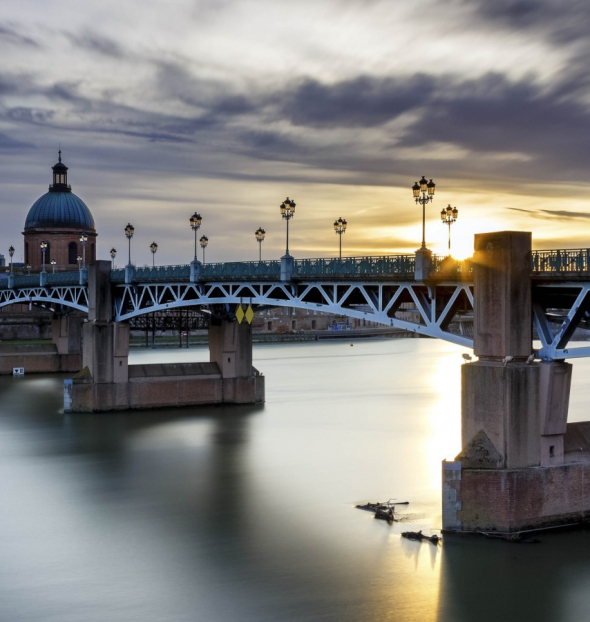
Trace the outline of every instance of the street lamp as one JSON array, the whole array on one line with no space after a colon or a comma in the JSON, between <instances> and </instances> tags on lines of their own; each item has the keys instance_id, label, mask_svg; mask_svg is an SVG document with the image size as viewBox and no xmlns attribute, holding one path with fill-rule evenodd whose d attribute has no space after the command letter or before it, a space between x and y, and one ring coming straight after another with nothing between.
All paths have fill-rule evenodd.
<instances>
[{"instance_id":1,"label":"street lamp","mask_svg":"<svg viewBox=\"0 0 590 622\"><path fill-rule=\"evenodd\" d=\"M290 219L294 217L295 208L296 206L295 202L287 197L285 201L280 205L280 210L282 218L286 220L286 256L289 256L289 223Z\"/></svg>"},{"instance_id":2,"label":"street lamp","mask_svg":"<svg viewBox=\"0 0 590 622\"><path fill-rule=\"evenodd\" d=\"M10 257L10 271L11 275L13 271L13 256L15 252L15 250L13 246L11 245L8 250Z\"/></svg>"},{"instance_id":3,"label":"street lamp","mask_svg":"<svg viewBox=\"0 0 590 622\"><path fill-rule=\"evenodd\" d=\"M52 267L52 272L55 273L55 269L56 263L57 263L55 259L51 259L50 262L50 263Z\"/></svg>"},{"instance_id":4,"label":"street lamp","mask_svg":"<svg viewBox=\"0 0 590 622\"><path fill-rule=\"evenodd\" d=\"M342 236L345 232L347 227L347 220L340 218L334 222L334 227L335 233L339 235L339 258L343 257L342 256Z\"/></svg>"},{"instance_id":5,"label":"street lamp","mask_svg":"<svg viewBox=\"0 0 590 622\"><path fill-rule=\"evenodd\" d=\"M202 217L196 211L190 218L190 225L194 233L194 262L198 261L197 252L197 233L200 226L202 222Z\"/></svg>"},{"instance_id":6,"label":"street lamp","mask_svg":"<svg viewBox=\"0 0 590 622\"><path fill-rule=\"evenodd\" d=\"M48 246L48 242L44 240L40 242L40 246L42 253L42 273L45 273L45 256L46 250Z\"/></svg>"},{"instance_id":7,"label":"street lamp","mask_svg":"<svg viewBox=\"0 0 590 622\"><path fill-rule=\"evenodd\" d=\"M87 234L83 231L80 236L80 240L82 247L82 264L85 268L85 248L88 238Z\"/></svg>"},{"instance_id":8,"label":"street lamp","mask_svg":"<svg viewBox=\"0 0 590 622\"><path fill-rule=\"evenodd\" d=\"M82 264L82 255L78 254L77 257L77 261L79 270L81 270Z\"/></svg>"},{"instance_id":9,"label":"street lamp","mask_svg":"<svg viewBox=\"0 0 590 622\"><path fill-rule=\"evenodd\" d=\"M259 227L255 232L255 236L257 241L259 244L259 261L261 261L261 245L265 238L266 232L263 228Z\"/></svg>"},{"instance_id":10,"label":"street lamp","mask_svg":"<svg viewBox=\"0 0 590 622\"><path fill-rule=\"evenodd\" d=\"M128 265L131 266L131 239L133 236L134 232L134 228L129 222L128 224L125 228L125 235L128 239L129 243L128 261Z\"/></svg>"},{"instance_id":11,"label":"street lamp","mask_svg":"<svg viewBox=\"0 0 590 622\"><path fill-rule=\"evenodd\" d=\"M110 249L110 254L112 261L112 269L114 269L115 265L114 263L117 252L117 251L114 247Z\"/></svg>"},{"instance_id":12,"label":"street lamp","mask_svg":"<svg viewBox=\"0 0 590 622\"><path fill-rule=\"evenodd\" d=\"M204 235L199 239L199 240L201 248L202 248L203 252L203 263L205 263L205 250L207 246L208 242L208 237Z\"/></svg>"},{"instance_id":13,"label":"street lamp","mask_svg":"<svg viewBox=\"0 0 590 622\"><path fill-rule=\"evenodd\" d=\"M153 268L155 265L155 254L158 248L158 244L154 241L150 246L150 249L152 253L153 263Z\"/></svg>"},{"instance_id":14,"label":"street lamp","mask_svg":"<svg viewBox=\"0 0 590 622\"><path fill-rule=\"evenodd\" d=\"M30 275L30 271L32 266L30 265L32 264L27 264L26 266L27 270L27 274Z\"/></svg>"},{"instance_id":15,"label":"street lamp","mask_svg":"<svg viewBox=\"0 0 590 622\"><path fill-rule=\"evenodd\" d=\"M449 256L451 253L451 225L457 220L458 214L458 210L456 207L452 208L449 203L446 209L441 209L441 218L442 224L448 225L448 248Z\"/></svg>"},{"instance_id":16,"label":"street lamp","mask_svg":"<svg viewBox=\"0 0 590 622\"><path fill-rule=\"evenodd\" d=\"M424 177L418 182L416 182L412 188L416 204L421 204L423 208L422 239L421 249L426 249L425 238L425 206L428 202L432 201L435 190L435 184L432 179L428 183Z\"/></svg>"}]
</instances>

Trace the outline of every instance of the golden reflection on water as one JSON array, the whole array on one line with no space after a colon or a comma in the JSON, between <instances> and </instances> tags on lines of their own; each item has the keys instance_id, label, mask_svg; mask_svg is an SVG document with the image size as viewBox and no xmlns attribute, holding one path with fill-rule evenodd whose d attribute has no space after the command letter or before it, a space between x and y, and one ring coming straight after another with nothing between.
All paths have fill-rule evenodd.
<instances>
[{"instance_id":1,"label":"golden reflection on water","mask_svg":"<svg viewBox=\"0 0 590 622\"><path fill-rule=\"evenodd\" d=\"M425 453L430 485L433 489L440 490L441 482L441 463L443 459L451 460L461 451L461 366L462 362L461 349L456 350L440 356L437 360L438 364L434 367L430 378L426 377L424 381L432 387L436 400L430 407L429 420L429 428L425 430L424 441L426 448Z\"/></svg>"},{"instance_id":2,"label":"golden reflection on water","mask_svg":"<svg viewBox=\"0 0 590 622\"><path fill-rule=\"evenodd\" d=\"M366 601L372 603L370 613L367 619L378 622L394 620L402 620L406 622L433 622L438 619L441 561L441 545L436 546L429 543L412 541L401 537L399 533L407 528L414 530L420 527L411 526L394 530L390 537L386 553L381 559L380 568L375 572L371 590Z\"/></svg>"}]
</instances>

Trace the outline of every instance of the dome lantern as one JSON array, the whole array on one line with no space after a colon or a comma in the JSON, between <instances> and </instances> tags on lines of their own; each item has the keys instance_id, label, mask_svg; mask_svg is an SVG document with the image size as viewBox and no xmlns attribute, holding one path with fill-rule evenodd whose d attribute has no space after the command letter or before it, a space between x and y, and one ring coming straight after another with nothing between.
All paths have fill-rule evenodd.
<instances>
[{"instance_id":1,"label":"dome lantern","mask_svg":"<svg viewBox=\"0 0 590 622\"><path fill-rule=\"evenodd\" d=\"M58 152L59 160L52 168L53 174L53 184L49 188L49 192L71 192L71 188L67 182L67 175L68 167L62 162L61 153L61 148Z\"/></svg>"}]
</instances>

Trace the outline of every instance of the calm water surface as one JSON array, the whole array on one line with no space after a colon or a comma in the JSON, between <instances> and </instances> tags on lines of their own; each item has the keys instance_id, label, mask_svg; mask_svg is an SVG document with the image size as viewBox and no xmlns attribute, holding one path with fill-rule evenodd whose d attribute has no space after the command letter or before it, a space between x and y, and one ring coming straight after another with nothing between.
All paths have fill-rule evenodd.
<instances>
[{"instance_id":1,"label":"calm water surface","mask_svg":"<svg viewBox=\"0 0 590 622\"><path fill-rule=\"evenodd\" d=\"M255 345L255 364L266 376L266 404L255 407L222 407L104 415L62 415L62 376L0 377L0 622L237 621L445 621L582 621L590 618L590 531L547 534L539 545L517 545L471 538L447 539L440 547L403 540L399 535L408 525L390 526L353 507L358 502L393 498L410 501L411 529L430 531L440 527L440 462L460 451L459 380L462 348L432 340L404 339L325 343ZM589 361L575 361L570 420L590 419ZM207 360L207 349L134 351L133 362Z\"/></svg>"}]
</instances>

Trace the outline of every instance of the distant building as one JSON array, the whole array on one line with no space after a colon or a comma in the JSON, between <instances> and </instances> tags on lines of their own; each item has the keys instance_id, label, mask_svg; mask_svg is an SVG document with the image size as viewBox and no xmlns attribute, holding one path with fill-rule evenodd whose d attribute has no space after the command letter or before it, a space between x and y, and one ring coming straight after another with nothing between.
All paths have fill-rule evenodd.
<instances>
[{"instance_id":1,"label":"distant building","mask_svg":"<svg viewBox=\"0 0 590 622\"><path fill-rule=\"evenodd\" d=\"M359 306L357 310L369 314L367 318L351 318L347 316L321 312L316 310L302 309L286 307L274 307L256 311L252 323L253 331L259 333L286 333L302 331L329 330L356 330L380 328L386 328L383 324L375 322L370 319L370 309ZM412 303L403 303L396 315L397 319L416 322L417 311Z\"/></svg>"},{"instance_id":2,"label":"distant building","mask_svg":"<svg viewBox=\"0 0 590 622\"><path fill-rule=\"evenodd\" d=\"M46 241L45 261L46 271L50 267L52 258L56 262L55 269L60 271L65 270L76 270L78 263L77 257L85 255L86 264L96 259L96 242L97 234L93 217L89 209L83 201L73 193L68 182L68 168L62 161L60 149L58 162L52 167L53 175L53 182L49 187L49 191L38 199L29 210L24 227L24 264L34 272L40 271L42 267L42 257L41 242ZM88 237L84 253L80 238L82 233Z\"/></svg>"}]
</instances>

